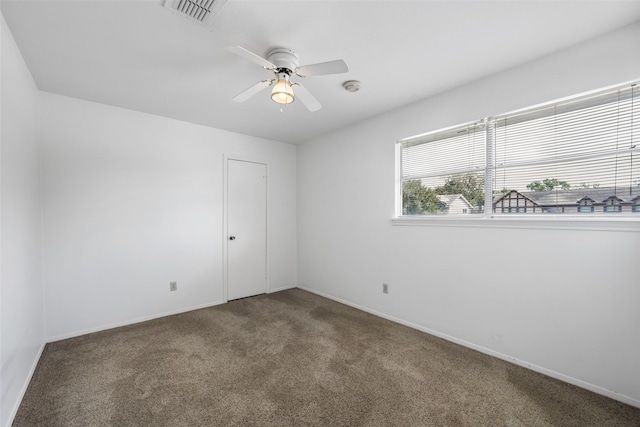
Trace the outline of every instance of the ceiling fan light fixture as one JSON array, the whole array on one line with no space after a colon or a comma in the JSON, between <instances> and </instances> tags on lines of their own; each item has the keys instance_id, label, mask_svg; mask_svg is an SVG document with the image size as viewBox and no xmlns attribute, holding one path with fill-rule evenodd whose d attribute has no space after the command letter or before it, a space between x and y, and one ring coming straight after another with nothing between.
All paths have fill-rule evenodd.
<instances>
[{"instance_id":1,"label":"ceiling fan light fixture","mask_svg":"<svg viewBox=\"0 0 640 427\"><path fill-rule=\"evenodd\" d=\"M285 105L294 102L295 98L291 84L285 79L279 78L272 91L271 99L276 103Z\"/></svg>"},{"instance_id":2,"label":"ceiling fan light fixture","mask_svg":"<svg viewBox=\"0 0 640 427\"><path fill-rule=\"evenodd\" d=\"M290 78L294 74L299 77L344 73L348 72L348 68L344 60L337 60L301 66L297 55L290 49L278 47L270 50L266 59L240 46L226 46L226 50L245 59L255 63L265 69L274 73L276 77L269 80L263 80L253 85L231 99L237 102L243 102L267 87L272 85L271 100L281 105L280 112L284 111L282 107L294 102L297 97L303 105L311 112L319 111L321 105L315 97L302 85L298 81L291 83ZM295 95L292 86L297 86Z\"/></svg>"}]
</instances>

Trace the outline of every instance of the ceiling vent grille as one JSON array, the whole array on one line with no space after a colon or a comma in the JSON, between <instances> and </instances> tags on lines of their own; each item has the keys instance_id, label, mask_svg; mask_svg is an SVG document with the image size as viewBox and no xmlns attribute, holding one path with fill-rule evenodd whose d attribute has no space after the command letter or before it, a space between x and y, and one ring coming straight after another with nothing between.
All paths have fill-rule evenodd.
<instances>
[{"instance_id":1,"label":"ceiling vent grille","mask_svg":"<svg viewBox=\"0 0 640 427\"><path fill-rule=\"evenodd\" d=\"M227 0L165 0L164 6L172 11L181 15L189 19L205 26L211 28L215 17L217 16Z\"/></svg>"}]
</instances>

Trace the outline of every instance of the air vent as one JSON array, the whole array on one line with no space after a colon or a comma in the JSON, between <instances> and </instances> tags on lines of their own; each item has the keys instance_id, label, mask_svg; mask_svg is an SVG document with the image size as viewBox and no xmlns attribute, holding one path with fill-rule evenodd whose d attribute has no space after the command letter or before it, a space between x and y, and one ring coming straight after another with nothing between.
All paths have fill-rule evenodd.
<instances>
[{"instance_id":1,"label":"air vent","mask_svg":"<svg viewBox=\"0 0 640 427\"><path fill-rule=\"evenodd\" d=\"M177 13L189 19L205 26L211 28L215 17L217 16L227 0L165 0L164 6L172 11Z\"/></svg>"}]
</instances>

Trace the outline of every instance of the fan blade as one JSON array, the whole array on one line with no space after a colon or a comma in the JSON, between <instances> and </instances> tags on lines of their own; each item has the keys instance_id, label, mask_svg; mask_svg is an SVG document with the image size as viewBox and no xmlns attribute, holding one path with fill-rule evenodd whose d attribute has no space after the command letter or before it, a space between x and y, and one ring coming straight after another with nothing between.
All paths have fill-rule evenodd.
<instances>
[{"instance_id":1,"label":"fan blade","mask_svg":"<svg viewBox=\"0 0 640 427\"><path fill-rule=\"evenodd\" d=\"M320 109L321 105L315 97L305 88L298 83L294 83L293 85L296 86L294 92L294 96L300 100L305 106L309 111L314 112Z\"/></svg>"},{"instance_id":2,"label":"fan blade","mask_svg":"<svg viewBox=\"0 0 640 427\"><path fill-rule=\"evenodd\" d=\"M250 87L234 97L233 101L239 102L243 102L256 94L272 84L273 80L263 80Z\"/></svg>"},{"instance_id":3,"label":"fan blade","mask_svg":"<svg viewBox=\"0 0 640 427\"><path fill-rule=\"evenodd\" d=\"M263 67L268 69L272 69L277 68L276 66L267 60L252 52L239 46L228 46L224 49L239 56L243 58L253 62Z\"/></svg>"},{"instance_id":4,"label":"fan blade","mask_svg":"<svg viewBox=\"0 0 640 427\"><path fill-rule=\"evenodd\" d=\"M332 61L314 64L298 67L295 72L298 76L303 77L332 74L345 73L349 71L346 63L342 60L335 60Z\"/></svg>"}]
</instances>

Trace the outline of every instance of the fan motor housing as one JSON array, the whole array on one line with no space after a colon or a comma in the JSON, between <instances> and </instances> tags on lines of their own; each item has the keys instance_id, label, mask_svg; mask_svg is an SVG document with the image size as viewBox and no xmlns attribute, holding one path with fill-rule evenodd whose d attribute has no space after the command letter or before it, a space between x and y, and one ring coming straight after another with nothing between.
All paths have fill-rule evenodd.
<instances>
[{"instance_id":1,"label":"fan motor housing","mask_svg":"<svg viewBox=\"0 0 640 427\"><path fill-rule=\"evenodd\" d=\"M300 63L298 57L294 51L290 49L278 47L273 49L269 51L267 59L279 68L282 68L294 71L298 68Z\"/></svg>"}]
</instances>

